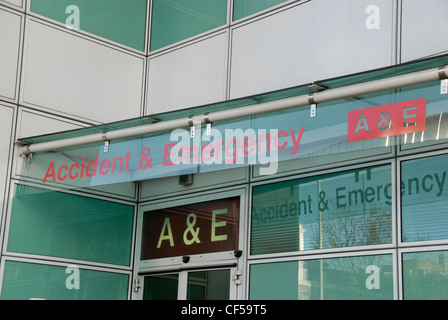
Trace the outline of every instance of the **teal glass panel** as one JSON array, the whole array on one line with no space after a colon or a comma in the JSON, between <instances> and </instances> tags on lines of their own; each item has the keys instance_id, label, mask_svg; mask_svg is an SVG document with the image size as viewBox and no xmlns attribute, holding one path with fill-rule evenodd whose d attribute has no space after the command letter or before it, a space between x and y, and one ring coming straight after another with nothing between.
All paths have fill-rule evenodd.
<instances>
[{"instance_id":1,"label":"teal glass panel","mask_svg":"<svg viewBox=\"0 0 448 320\"><path fill-rule=\"evenodd\" d=\"M273 253L332 248L350 247L391 243L392 239L392 196L391 169L390 165L374 167L369 167L361 169L259 186L253 188L253 205L251 223L251 254L255 255Z\"/></svg>"},{"instance_id":2,"label":"teal glass panel","mask_svg":"<svg viewBox=\"0 0 448 320\"><path fill-rule=\"evenodd\" d=\"M313 167L317 165L357 157L356 153L364 153L369 150L372 155L389 152L389 147L395 144L395 137L386 137L357 141L348 142L348 114L352 111L365 109L366 105L363 101L369 101L369 104L378 106L396 101L396 96L381 92L362 97L355 101L336 100L319 104L317 117L310 117L310 107L307 106L263 114L255 115L253 127L258 132L265 130L275 137L274 132L278 129L278 141L271 141L271 149L278 150L278 161L282 162L294 159L304 159L299 165Z\"/></svg>"},{"instance_id":3,"label":"teal glass panel","mask_svg":"<svg viewBox=\"0 0 448 320\"><path fill-rule=\"evenodd\" d=\"M63 23L72 28L79 29L139 50L144 51L145 46L146 16L147 0L32 0L30 7L31 11L57 21Z\"/></svg>"},{"instance_id":4,"label":"teal glass panel","mask_svg":"<svg viewBox=\"0 0 448 320\"><path fill-rule=\"evenodd\" d=\"M234 0L234 7L233 20L237 20L239 19L268 8L288 0Z\"/></svg>"},{"instance_id":5,"label":"teal glass panel","mask_svg":"<svg viewBox=\"0 0 448 320\"><path fill-rule=\"evenodd\" d=\"M402 241L418 241L448 239L448 183L447 179L448 163L448 155L441 155L439 156L429 157L401 162L401 194L402 226Z\"/></svg>"},{"instance_id":6,"label":"teal glass panel","mask_svg":"<svg viewBox=\"0 0 448 320\"><path fill-rule=\"evenodd\" d=\"M51 192L41 189L21 185L17 186L12 208L7 250L11 252L33 254L128 266L130 262L131 254L134 208L128 205L57 192Z\"/></svg>"},{"instance_id":7,"label":"teal glass panel","mask_svg":"<svg viewBox=\"0 0 448 320\"><path fill-rule=\"evenodd\" d=\"M378 255L374 256L351 257L297 261L252 265L250 269L250 299L255 300L392 300L394 295L393 290L393 268L391 255Z\"/></svg>"},{"instance_id":8,"label":"teal glass panel","mask_svg":"<svg viewBox=\"0 0 448 320\"><path fill-rule=\"evenodd\" d=\"M448 300L448 251L436 251L435 252L403 253L403 296L405 300Z\"/></svg>"},{"instance_id":9,"label":"teal glass panel","mask_svg":"<svg viewBox=\"0 0 448 320\"><path fill-rule=\"evenodd\" d=\"M144 300L177 300L178 294L178 284L179 274L170 274L166 275L162 275L152 276L145 277L144 288Z\"/></svg>"},{"instance_id":10,"label":"teal glass panel","mask_svg":"<svg viewBox=\"0 0 448 320\"><path fill-rule=\"evenodd\" d=\"M65 267L10 261L6 261L3 277L2 289L0 298L3 300L25 300L34 299L57 300L126 300L128 295L129 275L123 274L99 271L77 268L70 266Z\"/></svg>"},{"instance_id":11,"label":"teal glass panel","mask_svg":"<svg viewBox=\"0 0 448 320\"><path fill-rule=\"evenodd\" d=\"M230 291L230 269L224 270L218 270L206 271L190 272L188 273L187 296L187 300L228 300Z\"/></svg>"},{"instance_id":12,"label":"teal glass panel","mask_svg":"<svg viewBox=\"0 0 448 320\"><path fill-rule=\"evenodd\" d=\"M220 26L226 24L227 16L227 0L154 0L152 9L151 50L155 50L199 34Z\"/></svg>"}]
</instances>

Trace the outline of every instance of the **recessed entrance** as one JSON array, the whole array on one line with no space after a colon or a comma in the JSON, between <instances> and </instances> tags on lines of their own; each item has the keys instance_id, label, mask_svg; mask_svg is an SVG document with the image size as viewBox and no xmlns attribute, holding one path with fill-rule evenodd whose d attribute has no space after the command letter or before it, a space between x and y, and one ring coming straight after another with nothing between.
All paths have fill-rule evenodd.
<instances>
[{"instance_id":1,"label":"recessed entrance","mask_svg":"<svg viewBox=\"0 0 448 320\"><path fill-rule=\"evenodd\" d=\"M226 269L198 270L185 271L174 273L152 275L144 277L143 300L225 300L234 299L236 290L235 282L232 280L232 276L235 272L236 268L224 268Z\"/></svg>"},{"instance_id":2,"label":"recessed entrance","mask_svg":"<svg viewBox=\"0 0 448 320\"><path fill-rule=\"evenodd\" d=\"M139 262L136 270L137 276L134 283L134 290L137 294L137 298L148 300L223 300L236 299L238 287L241 283L241 273L239 266L242 255L241 233L244 229L240 222L242 218L242 202L244 198L245 190L236 190L192 198L175 200L142 206L139 222L140 240L136 258Z\"/></svg>"}]
</instances>

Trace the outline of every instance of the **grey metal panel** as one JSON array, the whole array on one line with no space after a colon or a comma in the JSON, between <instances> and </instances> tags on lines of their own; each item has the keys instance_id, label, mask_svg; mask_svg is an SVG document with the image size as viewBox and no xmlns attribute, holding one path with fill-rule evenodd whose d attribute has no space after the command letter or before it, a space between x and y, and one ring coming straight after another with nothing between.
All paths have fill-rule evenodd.
<instances>
[{"instance_id":1,"label":"grey metal panel","mask_svg":"<svg viewBox=\"0 0 448 320\"><path fill-rule=\"evenodd\" d=\"M391 65L392 61L393 23L393 1L387 0L314 0L287 9L233 29L232 37L230 97L234 98L304 84L318 80ZM378 28L372 28L371 18L373 13L368 10L373 5L379 13Z\"/></svg>"},{"instance_id":2,"label":"grey metal panel","mask_svg":"<svg viewBox=\"0 0 448 320\"><path fill-rule=\"evenodd\" d=\"M22 22L23 16L12 12L0 9L0 79L0 98L6 98L10 100L17 100L17 92L18 74L20 59L20 53Z\"/></svg>"},{"instance_id":3,"label":"grey metal panel","mask_svg":"<svg viewBox=\"0 0 448 320\"><path fill-rule=\"evenodd\" d=\"M448 1L444 0L403 0L402 7L402 17L401 54L402 62L404 62L448 51L448 21L447 17L448 11Z\"/></svg>"},{"instance_id":4,"label":"grey metal panel","mask_svg":"<svg viewBox=\"0 0 448 320\"><path fill-rule=\"evenodd\" d=\"M221 33L217 35L209 38L149 59L148 66L148 89L146 114L153 114L191 107L224 100L226 96L227 72L227 33Z\"/></svg>"},{"instance_id":5,"label":"grey metal panel","mask_svg":"<svg viewBox=\"0 0 448 320\"><path fill-rule=\"evenodd\" d=\"M45 23L30 19L27 23L21 96L21 102L25 105L32 105L43 109L86 120L100 122L111 122L140 116L142 110L145 64L144 58L109 47L74 34L61 28L52 27Z\"/></svg>"},{"instance_id":6,"label":"grey metal panel","mask_svg":"<svg viewBox=\"0 0 448 320\"><path fill-rule=\"evenodd\" d=\"M77 124L72 121L68 121L67 119L60 118L35 111L27 110L21 107L19 110L17 136L18 139L28 137L36 136L58 132L70 130L79 129L86 126L86 125Z\"/></svg>"}]
</instances>

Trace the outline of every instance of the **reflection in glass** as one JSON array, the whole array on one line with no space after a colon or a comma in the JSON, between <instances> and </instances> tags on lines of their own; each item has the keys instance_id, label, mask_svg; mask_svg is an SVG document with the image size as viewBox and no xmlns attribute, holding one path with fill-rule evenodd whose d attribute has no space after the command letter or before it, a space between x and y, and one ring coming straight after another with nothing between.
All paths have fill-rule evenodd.
<instances>
[{"instance_id":1,"label":"reflection in glass","mask_svg":"<svg viewBox=\"0 0 448 320\"><path fill-rule=\"evenodd\" d=\"M389 165L372 167L332 174L289 181L255 187L253 193L253 201L251 233L251 254L261 254L321 249L374 245L390 243L392 238L392 194L391 169Z\"/></svg>"},{"instance_id":2,"label":"reflection in glass","mask_svg":"<svg viewBox=\"0 0 448 320\"><path fill-rule=\"evenodd\" d=\"M169 274L167 275L163 275L151 276L145 277L144 288L144 300L177 300L178 294L178 274Z\"/></svg>"},{"instance_id":3,"label":"reflection in glass","mask_svg":"<svg viewBox=\"0 0 448 320\"><path fill-rule=\"evenodd\" d=\"M188 277L187 300L228 300L230 291L230 269L222 270L202 271L192 272L188 273Z\"/></svg>"},{"instance_id":4,"label":"reflection in glass","mask_svg":"<svg viewBox=\"0 0 448 320\"><path fill-rule=\"evenodd\" d=\"M448 299L448 251L437 251L435 252L430 252L408 253L403 254L403 294L405 300L444 300Z\"/></svg>"},{"instance_id":5,"label":"reflection in glass","mask_svg":"<svg viewBox=\"0 0 448 320\"><path fill-rule=\"evenodd\" d=\"M145 41L146 17L146 12L147 0L42 0L31 0L30 9L33 12L65 24L68 29L79 29L128 46L139 50L144 51Z\"/></svg>"},{"instance_id":6,"label":"reflection in glass","mask_svg":"<svg viewBox=\"0 0 448 320\"><path fill-rule=\"evenodd\" d=\"M250 299L315 300L370 300L393 299L393 278L392 255L378 255L376 256L369 256L311 260L252 265L250 273Z\"/></svg>"}]
</instances>

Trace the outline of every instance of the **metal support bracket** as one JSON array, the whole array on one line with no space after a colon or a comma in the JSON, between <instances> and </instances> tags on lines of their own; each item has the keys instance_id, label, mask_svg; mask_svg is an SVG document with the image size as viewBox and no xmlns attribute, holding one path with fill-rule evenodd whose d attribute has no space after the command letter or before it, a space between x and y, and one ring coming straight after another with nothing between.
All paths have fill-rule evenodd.
<instances>
[{"instance_id":1,"label":"metal support bracket","mask_svg":"<svg viewBox=\"0 0 448 320\"><path fill-rule=\"evenodd\" d=\"M208 113L204 115L204 121L206 124L206 135L209 136L211 135L212 127L212 123L209 118L209 114Z\"/></svg>"},{"instance_id":2,"label":"metal support bracket","mask_svg":"<svg viewBox=\"0 0 448 320\"><path fill-rule=\"evenodd\" d=\"M443 79L445 80L441 80L441 94L448 94L448 79Z\"/></svg>"}]
</instances>

